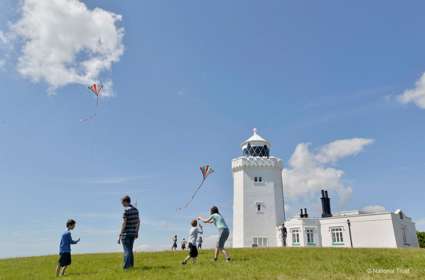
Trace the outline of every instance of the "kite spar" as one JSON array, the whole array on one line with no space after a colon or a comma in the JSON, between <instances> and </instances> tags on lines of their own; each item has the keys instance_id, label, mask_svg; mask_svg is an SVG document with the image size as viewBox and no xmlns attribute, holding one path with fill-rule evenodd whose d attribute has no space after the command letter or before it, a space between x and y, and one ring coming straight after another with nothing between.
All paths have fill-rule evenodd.
<instances>
[{"instance_id":1,"label":"kite spar","mask_svg":"<svg viewBox=\"0 0 425 280\"><path fill-rule=\"evenodd\" d=\"M101 95L101 91L103 90L103 86L104 85L95 83L88 87L88 88L92 93L96 95L96 111L99 104L99 98ZM90 121L92 119L96 117L97 112L94 113L94 114L89 117L79 120L82 122Z\"/></svg>"},{"instance_id":2,"label":"kite spar","mask_svg":"<svg viewBox=\"0 0 425 280\"><path fill-rule=\"evenodd\" d=\"M214 172L214 171L210 165L204 165L206 166L201 166L200 168L203 178L200 184L195 190L191 198L184 206L184 207L179 208L176 210L180 211L183 209L187 208L194 199L206 180L208 176Z\"/></svg>"}]
</instances>

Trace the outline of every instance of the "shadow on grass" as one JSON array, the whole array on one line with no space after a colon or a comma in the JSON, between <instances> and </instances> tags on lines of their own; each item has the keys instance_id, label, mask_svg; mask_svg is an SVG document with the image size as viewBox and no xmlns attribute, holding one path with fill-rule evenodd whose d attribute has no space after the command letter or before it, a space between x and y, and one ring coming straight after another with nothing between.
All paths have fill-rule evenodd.
<instances>
[{"instance_id":1,"label":"shadow on grass","mask_svg":"<svg viewBox=\"0 0 425 280\"><path fill-rule=\"evenodd\" d=\"M170 269L173 267L164 265L152 266L144 265L140 267L136 266L133 270L140 270L144 271L155 270L165 270Z\"/></svg>"}]
</instances>

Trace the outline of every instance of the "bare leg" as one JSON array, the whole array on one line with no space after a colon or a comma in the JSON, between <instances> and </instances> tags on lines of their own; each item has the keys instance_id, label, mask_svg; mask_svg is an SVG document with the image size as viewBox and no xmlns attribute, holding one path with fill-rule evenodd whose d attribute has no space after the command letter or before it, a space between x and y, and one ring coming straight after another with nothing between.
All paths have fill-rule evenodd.
<instances>
[{"instance_id":1,"label":"bare leg","mask_svg":"<svg viewBox=\"0 0 425 280\"><path fill-rule=\"evenodd\" d=\"M182 264L186 264L189 259L191 258L190 255L186 257L182 263Z\"/></svg>"},{"instance_id":2,"label":"bare leg","mask_svg":"<svg viewBox=\"0 0 425 280\"><path fill-rule=\"evenodd\" d=\"M221 250L226 260L229 261L230 259L230 257L228 253L226 253L228 252L223 249Z\"/></svg>"},{"instance_id":3,"label":"bare leg","mask_svg":"<svg viewBox=\"0 0 425 280\"><path fill-rule=\"evenodd\" d=\"M216 248L214 254L214 260L217 260L219 254L219 250L220 249Z\"/></svg>"},{"instance_id":4,"label":"bare leg","mask_svg":"<svg viewBox=\"0 0 425 280\"><path fill-rule=\"evenodd\" d=\"M62 270L60 275L63 276L65 273L67 266L63 266L65 267L62 267Z\"/></svg>"},{"instance_id":5,"label":"bare leg","mask_svg":"<svg viewBox=\"0 0 425 280\"><path fill-rule=\"evenodd\" d=\"M58 264L56 268L56 277L58 277L60 273L61 268L59 264Z\"/></svg>"}]
</instances>

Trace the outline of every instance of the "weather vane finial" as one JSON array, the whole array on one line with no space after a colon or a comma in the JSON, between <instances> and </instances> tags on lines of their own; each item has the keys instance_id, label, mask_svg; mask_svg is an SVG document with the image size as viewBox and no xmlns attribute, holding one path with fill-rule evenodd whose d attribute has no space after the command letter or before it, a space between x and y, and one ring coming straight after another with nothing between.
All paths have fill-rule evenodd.
<instances>
[{"instance_id":1,"label":"weather vane finial","mask_svg":"<svg viewBox=\"0 0 425 280\"><path fill-rule=\"evenodd\" d=\"M256 134L257 134L257 128L253 128L253 133Z\"/></svg>"}]
</instances>

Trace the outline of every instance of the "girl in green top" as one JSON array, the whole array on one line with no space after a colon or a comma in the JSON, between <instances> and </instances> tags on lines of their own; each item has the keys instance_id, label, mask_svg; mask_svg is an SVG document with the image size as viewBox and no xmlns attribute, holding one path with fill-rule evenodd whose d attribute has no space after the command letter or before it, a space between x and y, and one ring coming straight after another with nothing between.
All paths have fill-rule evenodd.
<instances>
[{"instance_id":1,"label":"girl in green top","mask_svg":"<svg viewBox=\"0 0 425 280\"><path fill-rule=\"evenodd\" d=\"M214 255L214 261L216 261L218 257L220 251L222 252L226 260L226 261L230 261L230 257L228 253L224 250L224 246L230 234L229 229L224 219L219 212L218 208L214 205L210 210L210 217L208 218L198 217L198 221L199 219L205 223L213 223L217 228L219 232L219 235Z\"/></svg>"}]
</instances>

